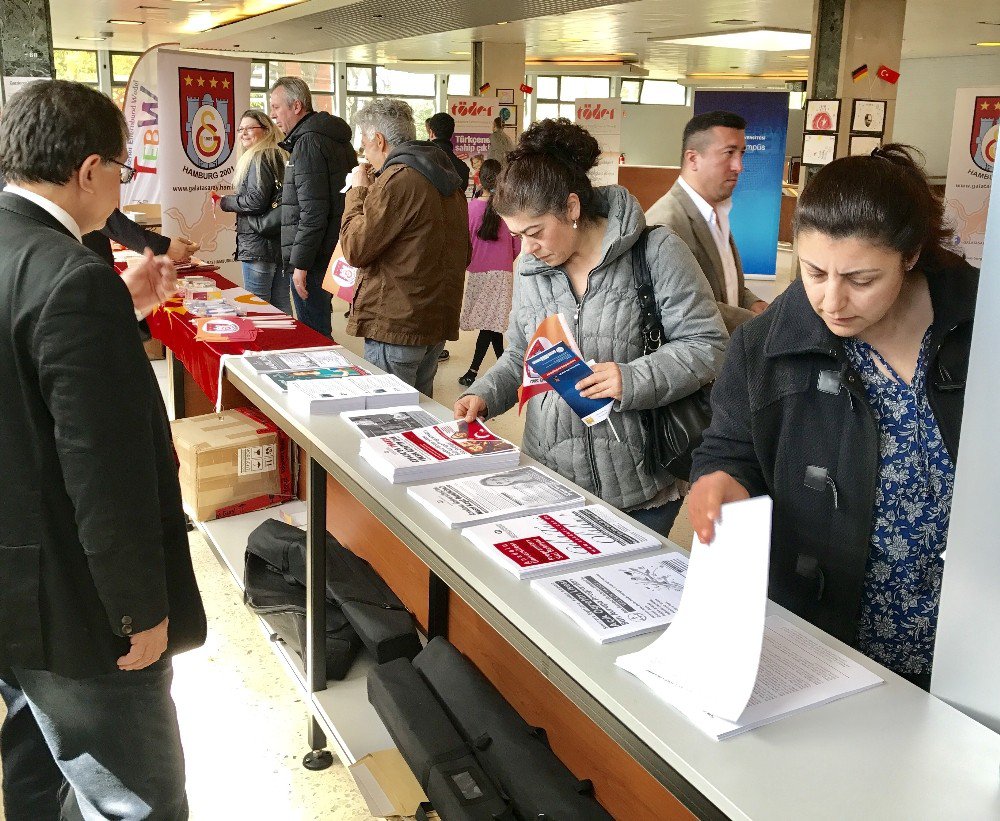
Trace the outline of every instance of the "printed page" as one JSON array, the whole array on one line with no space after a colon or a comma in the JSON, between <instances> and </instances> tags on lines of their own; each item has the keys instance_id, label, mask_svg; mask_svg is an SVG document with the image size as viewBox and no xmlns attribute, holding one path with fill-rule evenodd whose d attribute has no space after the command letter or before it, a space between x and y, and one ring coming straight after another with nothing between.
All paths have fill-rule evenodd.
<instances>
[{"instance_id":1,"label":"printed page","mask_svg":"<svg viewBox=\"0 0 1000 821\"><path fill-rule=\"evenodd\" d=\"M302 370L313 368L336 367L350 365L349 361L343 354L339 348L334 348L307 350L276 351L244 356L247 363L259 373L271 371Z\"/></svg>"},{"instance_id":2,"label":"printed page","mask_svg":"<svg viewBox=\"0 0 1000 821\"><path fill-rule=\"evenodd\" d=\"M389 410L362 411L345 413L343 417L353 426L359 430L365 438L370 438L384 436L438 424L440 420L416 405Z\"/></svg>"},{"instance_id":3,"label":"printed page","mask_svg":"<svg viewBox=\"0 0 1000 821\"><path fill-rule=\"evenodd\" d=\"M652 687L662 680L687 693L699 709L731 721L739 719L751 697L760 660L767 597L772 501L766 496L723 505L721 520L716 526L714 540L706 547L695 537L682 599L673 623L663 636L639 653L619 658L617 664L639 676L638 669L653 675Z\"/></svg>"},{"instance_id":4,"label":"printed page","mask_svg":"<svg viewBox=\"0 0 1000 821\"><path fill-rule=\"evenodd\" d=\"M590 635L603 643L628 637L664 627L675 617L681 597L688 561L684 554L674 551L666 554L573 573L532 582L532 587L573 618Z\"/></svg>"}]
</instances>

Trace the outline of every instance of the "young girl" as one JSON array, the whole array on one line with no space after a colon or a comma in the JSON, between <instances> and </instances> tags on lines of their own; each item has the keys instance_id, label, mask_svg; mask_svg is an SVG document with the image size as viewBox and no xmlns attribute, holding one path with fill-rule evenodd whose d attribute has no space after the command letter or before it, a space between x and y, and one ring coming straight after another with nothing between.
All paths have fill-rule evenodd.
<instances>
[{"instance_id":1,"label":"young girl","mask_svg":"<svg viewBox=\"0 0 1000 821\"><path fill-rule=\"evenodd\" d=\"M513 283L513 264L520 251L520 238L514 238L492 205L492 196L501 167L497 160L485 160L478 172L484 195L469 202L469 228L473 252L468 275L460 324L461 330L479 330L474 356L469 369L458 381L462 386L470 386L474 381L491 344L498 359L503 354L503 331L507 328L511 307Z\"/></svg>"}]
</instances>

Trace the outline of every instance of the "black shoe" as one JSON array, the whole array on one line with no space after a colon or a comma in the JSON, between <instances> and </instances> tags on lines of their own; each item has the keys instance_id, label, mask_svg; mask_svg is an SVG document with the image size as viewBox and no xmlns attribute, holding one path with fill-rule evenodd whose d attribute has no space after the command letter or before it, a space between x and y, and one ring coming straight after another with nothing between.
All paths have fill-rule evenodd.
<instances>
[{"instance_id":1,"label":"black shoe","mask_svg":"<svg viewBox=\"0 0 1000 821\"><path fill-rule=\"evenodd\" d=\"M438 357L438 361L445 361L450 358L450 354L448 350L444 348Z\"/></svg>"},{"instance_id":2,"label":"black shoe","mask_svg":"<svg viewBox=\"0 0 1000 821\"><path fill-rule=\"evenodd\" d=\"M466 387L471 386L477 378L478 372L471 369L458 379L459 384Z\"/></svg>"}]
</instances>

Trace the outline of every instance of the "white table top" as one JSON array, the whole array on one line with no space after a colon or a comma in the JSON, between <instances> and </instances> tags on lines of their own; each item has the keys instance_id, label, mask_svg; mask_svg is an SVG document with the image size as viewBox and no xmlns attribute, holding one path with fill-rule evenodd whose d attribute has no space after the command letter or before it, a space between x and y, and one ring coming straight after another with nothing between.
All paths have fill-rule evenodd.
<instances>
[{"instance_id":1,"label":"white table top","mask_svg":"<svg viewBox=\"0 0 1000 821\"><path fill-rule=\"evenodd\" d=\"M291 410L284 395L238 359L226 362L231 380L314 458L384 521L423 561L674 793L678 793L677 773L729 818L774 821L781 819L1000 819L1000 736L773 603L767 607L883 677L886 684L718 743L709 739L630 674L613 666L617 657L649 645L656 633L602 646L589 639L573 622L548 604L526 582L515 578L406 495L407 485L392 485L358 457L360 434L338 415L306 416ZM450 410L425 398L423 408L442 419L451 419ZM523 455L521 464L538 464ZM581 490L590 502L603 503ZM349 359L364 362L344 349Z\"/></svg>"}]
</instances>

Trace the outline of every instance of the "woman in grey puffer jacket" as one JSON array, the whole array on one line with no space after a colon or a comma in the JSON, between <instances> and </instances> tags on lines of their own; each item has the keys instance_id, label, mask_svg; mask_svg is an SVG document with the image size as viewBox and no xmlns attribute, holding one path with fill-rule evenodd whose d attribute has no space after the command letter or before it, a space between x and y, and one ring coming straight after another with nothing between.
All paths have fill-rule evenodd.
<instances>
[{"instance_id":1,"label":"woman in grey puffer jacket","mask_svg":"<svg viewBox=\"0 0 1000 821\"><path fill-rule=\"evenodd\" d=\"M505 354L455 405L456 417L496 416L516 404L522 379L525 348L542 319L560 312L571 327L584 359L593 362L594 375L578 384L584 396L616 399L610 420L621 439L604 423L589 429L554 391L529 399L522 447L525 453L666 536L681 505L683 486L672 475L646 473L642 467L646 435L639 411L668 404L712 381L721 367L728 336L706 280L689 248L666 228L657 228L647 236L646 256L667 341L655 353L644 355L638 296L633 282L631 250L645 226L641 205L621 186L593 188L587 176L601 154L596 140L581 127L562 119L540 121L524 133L499 181L494 203L513 234L523 237Z\"/></svg>"}]
</instances>

